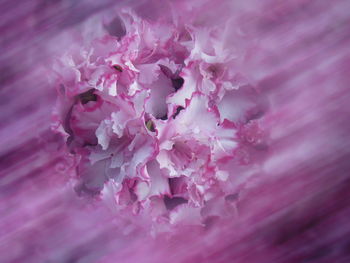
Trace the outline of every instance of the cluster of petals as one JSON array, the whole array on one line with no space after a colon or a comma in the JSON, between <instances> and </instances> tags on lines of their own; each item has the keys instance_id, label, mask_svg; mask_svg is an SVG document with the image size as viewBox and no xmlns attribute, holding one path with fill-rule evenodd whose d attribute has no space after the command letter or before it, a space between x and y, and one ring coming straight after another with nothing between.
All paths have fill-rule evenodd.
<instances>
[{"instance_id":1,"label":"cluster of petals","mask_svg":"<svg viewBox=\"0 0 350 263\"><path fill-rule=\"evenodd\" d=\"M129 209L135 214L144 213L154 220L173 223L202 223L209 217L226 215L233 211L232 201L237 197L238 189L249 177L249 173L240 172L241 167L250 163L251 154L248 145L257 148L262 148L262 132L257 119L261 111L256 89L248 83L235 67L235 60L238 56L232 45L225 46L229 24L216 26L175 21L147 21L129 10L123 10L112 16L92 22L97 33L92 38L87 32L81 46L69 50L56 61L54 67L58 98L54 116L54 128L66 138L66 155L75 160L74 175L77 193L101 197L108 202L112 202L118 211Z\"/></svg>"}]
</instances>

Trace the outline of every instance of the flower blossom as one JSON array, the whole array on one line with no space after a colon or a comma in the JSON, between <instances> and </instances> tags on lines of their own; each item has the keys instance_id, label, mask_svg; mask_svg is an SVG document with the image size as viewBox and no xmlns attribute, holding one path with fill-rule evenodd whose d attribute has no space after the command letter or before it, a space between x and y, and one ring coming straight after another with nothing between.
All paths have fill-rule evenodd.
<instances>
[{"instance_id":1,"label":"flower blossom","mask_svg":"<svg viewBox=\"0 0 350 263\"><path fill-rule=\"evenodd\" d=\"M57 59L54 66L55 80L59 94L54 116L54 128L65 136L67 157L75 160L74 178L77 193L100 197L107 202L112 202L117 209L131 209L135 213L145 212L156 222L202 224L209 216L225 216L232 212L230 197L236 196L252 174L246 173L237 177L236 171L244 169L244 165L254 164L255 152L263 148L264 135L258 119L266 106L259 98L257 89L251 85L235 67L237 55L232 47L224 45L229 23L224 27L200 25L190 22L149 21L128 10L116 12L114 19L108 16L93 34L82 33L82 42Z\"/></svg>"}]
</instances>

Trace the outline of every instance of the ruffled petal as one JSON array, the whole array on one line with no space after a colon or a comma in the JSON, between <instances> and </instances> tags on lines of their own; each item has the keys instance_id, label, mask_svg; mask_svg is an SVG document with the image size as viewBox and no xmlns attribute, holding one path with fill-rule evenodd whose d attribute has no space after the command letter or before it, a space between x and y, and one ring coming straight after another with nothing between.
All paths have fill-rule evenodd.
<instances>
[{"instance_id":1,"label":"ruffled petal","mask_svg":"<svg viewBox=\"0 0 350 263\"><path fill-rule=\"evenodd\" d=\"M147 170L150 177L150 189L149 196L170 195L170 190L168 180L162 172L161 172L159 164L157 161L153 160L147 164Z\"/></svg>"}]
</instances>

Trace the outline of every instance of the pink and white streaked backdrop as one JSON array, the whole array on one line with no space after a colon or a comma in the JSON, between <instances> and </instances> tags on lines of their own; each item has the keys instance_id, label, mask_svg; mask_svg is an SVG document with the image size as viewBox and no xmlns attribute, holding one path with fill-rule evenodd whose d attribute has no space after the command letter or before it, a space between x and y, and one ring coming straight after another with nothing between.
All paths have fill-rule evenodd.
<instances>
[{"instance_id":1,"label":"pink and white streaked backdrop","mask_svg":"<svg viewBox=\"0 0 350 263\"><path fill-rule=\"evenodd\" d=\"M195 0L103 1L81 0L0 0L0 43L0 262L8 263L129 262L173 262L254 263L289 262L350 263L350 87L350 2L346 0L299 0L289 1L267 0L213 0L203 1ZM231 201L234 212L228 216L199 225L178 224L167 231L154 234L150 232L151 219L144 215L135 215L131 212L117 213L99 199L78 194L72 181L69 161L63 148L64 138L52 130L52 114L58 97L51 79L53 58L76 44L78 37L75 32L94 26L94 20L117 9L128 8L147 21L173 18L175 13L191 16L184 9L189 6L206 21L213 24L228 23L234 28L240 28L239 33L227 37L239 55L244 54L234 65L250 83L259 89L259 96L269 102L259 122L268 136L266 149L252 153L254 165L244 165L233 172L237 178L252 173L237 197Z\"/></svg>"}]
</instances>

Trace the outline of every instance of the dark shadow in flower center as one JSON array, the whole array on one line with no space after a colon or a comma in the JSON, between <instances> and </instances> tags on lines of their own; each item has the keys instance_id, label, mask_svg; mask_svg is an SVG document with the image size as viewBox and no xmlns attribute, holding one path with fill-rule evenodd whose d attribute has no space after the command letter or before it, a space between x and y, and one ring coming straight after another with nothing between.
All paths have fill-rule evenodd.
<instances>
[{"instance_id":1,"label":"dark shadow in flower center","mask_svg":"<svg viewBox=\"0 0 350 263\"><path fill-rule=\"evenodd\" d=\"M184 79L182 77L178 76L179 77L173 78L171 79L173 87L174 87L175 91L175 92L179 90L183 85L184 83Z\"/></svg>"},{"instance_id":2,"label":"dark shadow in flower center","mask_svg":"<svg viewBox=\"0 0 350 263\"><path fill-rule=\"evenodd\" d=\"M164 203L167 209L170 210L174 209L177 206L182 204L187 203L187 200L181 197L173 197L171 198L167 196L164 196Z\"/></svg>"},{"instance_id":3,"label":"dark shadow in flower center","mask_svg":"<svg viewBox=\"0 0 350 263\"><path fill-rule=\"evenodd\" d=\"M180 106L178 106L175 113L174 112L173 119L175 119L178 114L183 110L186 109L184 107Z\"/></svg>"},{"instance_id":4,"label":"dark shadow in flower center","mask_svg":"<svg viewBox=\"0 0 350 263\"><path fill-rule=\"evenodd\" d=\"M95 89L91 89L87 91L78 95L78 97L82 104L85 104L91 101L97 101L97 96L98 95L94 94Z\"/></svg>"},{"instance_id":5,"label":"dark shadow in flower center","mask_svg":"<svg viewBox=\"0 0 350 263\"><path fill-rule=\"evenodd\" d=\"M118 16L114 18L109 24L105 26L105 28L109 34L118 38L119 41L123 36L127 35L126 34L126 29L124 24L122 20L119 16Z\"/></svg>"}]
</instances>

